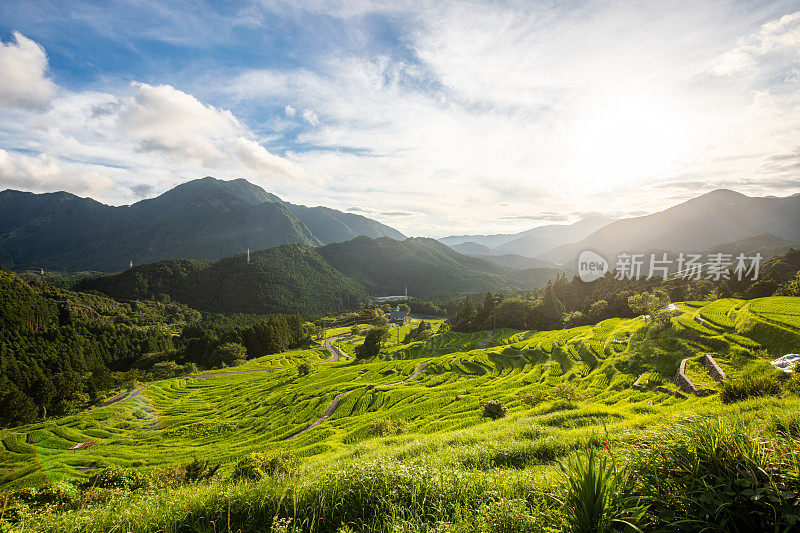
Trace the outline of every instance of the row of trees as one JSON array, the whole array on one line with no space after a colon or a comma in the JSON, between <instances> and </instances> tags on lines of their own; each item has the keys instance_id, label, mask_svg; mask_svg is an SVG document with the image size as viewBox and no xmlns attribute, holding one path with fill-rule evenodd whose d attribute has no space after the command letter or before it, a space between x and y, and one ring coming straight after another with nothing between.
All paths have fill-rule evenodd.
<instances>
[{"instance_id":1,"label":"row of trees","mask_svg":"<svg viewBox=\"0 0 800 533\"><path fill-rule=\"evenodd\" d=\"M451 328L455 331L466 332L507 327L517 329L556 329L563 326L565 307L555 295L552 284L549 284L540 296L524 297L506 297L501 293L487 292L483 303L477 308L469 295L462 301L456 314L448 320Z\"/></svg>"},{"instance_id":2,"label":"row of trees","mask_svg":"<svg viewBox=\"0 0 800 533\"><path fill-rule=\"evenodd\" d=\"M262 321L249 325L242 325L230 320L219 320L215 322L197 322L184 327L178 343L179 360L183 363L193 362L204 368L216 368L222 366L233 366L241 363L245 359L285 351L299 346L308 341L314 335L319 333L319 328L310 322L303 322L299 315L272 315Z\"/></svg>"},{"instance_id":3,"label":"row of trees","mask_svg":"<svg viewBox=\"0 0 800 533\"><path fill-rule=\"evenodd\" d=\"M560 275L543 289L536 291L520 291L507 298L501 294L488 292L482 304L477 307L469 295L460 301L456 312L450 314L449 322L454 330L464 332L504 327L543 330L592 324L612 317L629 318L644 314L655 315L655 311L674 301L702 300L729 297L754 298L775 295L800 295L800 250L790 250L786 254L772 258L762 265L759 279L755 281L730 279L721 281L672 279L665 282L660 280L617 280L612 273L587 284L575 276L570 280L564 275Z\"/></svg>"}]
</instances>

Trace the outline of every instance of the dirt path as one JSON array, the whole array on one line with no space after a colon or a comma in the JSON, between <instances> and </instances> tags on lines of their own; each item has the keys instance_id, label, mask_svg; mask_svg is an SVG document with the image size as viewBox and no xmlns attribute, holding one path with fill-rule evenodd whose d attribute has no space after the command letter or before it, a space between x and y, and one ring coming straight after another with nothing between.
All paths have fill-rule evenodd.
<instances>
[{"instance_id":1,"label":"dirt path","mask_svg":"<svg viewBox=\"0 0 800 533\"><path fill-rule=\"evenodd\" d=\"M341 400L353 390L348 391L342 392L336 395L328 408L323 415L306 428L295 434L284 440L291 440L322 424L326 420L331 416L338 406Z\"/></svg>"},{"instance_id":2,"label":"dirt path","mask_svg":"<svg viewBox=\"0 0 800 533\"><path fill-rule=\"evenodd\" d=\"M286 440L291 440L320 425L334 413L340 402L344 397L356 389L351 389L337 394L323 415L307 427L299 432L285 439ZM376 387L387 386L394 386L410 382L418 377L429 363L429 361L425 361L420 363L412 374L408 377L400 381L388 384L376 385Z\"/></svg>"},{"instance_id":3,"label":"dirt path","mask_svg":"<svg viewBox=\"0 0 800 533\"><path fill-rule=\"evenodd\" d=\"M492 339L494 334L494 330L490 330L486 338L482 340L479 344L482 348L486 348L487 343Z\"/></svg>"},{"instance_id":4,"label":"dirt path","mask_svg":"<svg viewBox=\"0 0 800 533\"><path fill-rule=\"evenodd\" d=\"M380 386L393 386L402 384L413 380L417 378L428 364L430 362L426 361L419 364L413 373L408 377L403 380L396 382L384 385L377 385Z\"/></svg>"}]
</instances>

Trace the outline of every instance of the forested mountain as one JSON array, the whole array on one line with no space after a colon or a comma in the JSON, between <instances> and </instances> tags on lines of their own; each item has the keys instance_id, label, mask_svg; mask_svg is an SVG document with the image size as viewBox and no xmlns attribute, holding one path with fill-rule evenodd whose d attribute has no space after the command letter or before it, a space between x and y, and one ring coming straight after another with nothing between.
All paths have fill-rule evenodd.
<instances>
[{"instance_id":1,"label":"forested mountain","mask_svg":"<svg viewBox=\"0 0 800 533\"><path fill-rule=\"evenodd\" d=\"M324 207L310 207L284 202L290 212L304 223L318 239L324 243L344 242L360 236L365 236L374 238L387 237L397 240L402 240L406 238L402 233L390 227L363 216L344 212Z\"/></svg>"},{"instance_id":2,"label":"forested mountain","mask_svg":"<svg viewBox=\"0 0 800 533\"><path fill-rule=\"evenodd\" d=\"M792 242L772 234L761 234L747 237L730 242L721 243L710 246L704 251L704 255L723 251L734 255L735 256L741 253L751 256L759 252L765 259L782 255L789 250L793 248L800 248L797 242Z\"/></svg>"},{"instance_id":3,"label":"forested mountain","mask_svg":"<svg viewBox=\"0 0 800 533\"><path fill-rule=\"evenodd\" d=\"M616 221L602 228L579 242L558 248L540 257L554 262L568 264L575 261L581 250L591 249L610 257L622 252L637 252L644 253L654 250L677 252L701 252L718 244L736 241L755 235L770 234L793 243L800 242L800 194L783 198L773 197L751 197L729 190L716 190L655 214Z\"/></svg>"},{"instance_id":4,"label":"forested mountain","mask_svg":"<svg viewBox=\"0 0 800 533\"><path fill-rule=\"evenodd\" d=\"M320 314L356 308L369 299L363 287L334 268L313 248L300 245L285 244L277 247L251 253L251 262L247 263L245 255L239 254L214 262L187 260L167 260L134 267L119 274L83 280L75 287L80 290L98 290L117 299L128 300L157 298L163 294L199 310L226 313L250 313L261 314L284 313Z\"/></svg>"},{"instance_id":5,"label":"forested mountain","mask_svg":"<svg viewBox=\"0 0 800 533\"><path fill-rule=\"evenodd\" d=\"M433 239L413 238L399 241L386 237L375 239L360 237L344 243L336 243L314 248L301 245L284 245L251 253L251 264L242 253L214 262L190 260L168 260L137 266L118 274L81 279L75 286L77 290L97 290L121 300L157 299L165 295L199 310L226 313L296 313L316 315L356 308L373 296L404 294L406 287L410 296L418 298L505 289L542 287L560 271L552 269L538 269L527 274L515 275L515 269L460 254Z\"/></svg>"},{"instance_id":6,"label":"forested mountain","mask_svg":"<svg viewBox=\"0 0 800 533\"><path fill-rule=\"evenodd\" d=\"M344 243L330 244L319 248L319 253L335 268L363 284L372 295L402 294L407 286L410 295L418 298L441 294L498 290L515 286L507 277L511 270L484 260L462 255L433 239L423 238L411 238L401 241L386 238L374 239L360 237Z\"/></svg>"},{"instance_id":7,"label":"forested mountain","mask_svg":"<svg viewBox=\"0 0 800 533\"><path fill-rule=\"evenodd\" d=\"M117 271L127 268L129 261L139 264L170 258L215 260L251 249L263 249L287 243L312 245L349 240L358 235L404 237L398 231L366 218L320 207L312 208L285 203L279 198L242 179L227 181L207 177L182 184L155 198L141 201L129 206L114 207L64 192L37 194L8 190L0 192L0 263L14 269L39 268L76 271L81 270Z\"/></svg>"},{"instance_id":8,"label":"forested mountain","mask_svg":"<svg viewBox=\"0 0 800 533\"><path fill-rule=\"evenodd\" d=\"M41 414L41 409L49 409L50 414L62 414L84 404L100 391L110 387L110 369L128 365L134 359L146 353L172 349L173 326L200 318L200 314L182 305L170 302L150 302L120 303L105 297L60 290L37 280L26 280L0 267L0 405L0 423L7 424L31 421Z\"/></svg>"}]
</instances>

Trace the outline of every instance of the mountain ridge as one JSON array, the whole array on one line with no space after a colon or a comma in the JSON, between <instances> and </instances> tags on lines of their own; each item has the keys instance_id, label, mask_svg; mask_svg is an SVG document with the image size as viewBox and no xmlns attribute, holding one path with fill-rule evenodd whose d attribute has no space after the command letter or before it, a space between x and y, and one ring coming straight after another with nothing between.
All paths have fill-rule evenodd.
<instances>
[{"instance_id":1,"label":"mountain ridge","mask_svg":"<svg viewBox=\"0 0 800 533\"><path fill-rule=\"evenodd\" d=\"M718 244L735 242L752 236L769 234L789 242L800 242L800 196L795 195L784 197L752 197L726 189L718 189L691 199L659 212L644 216L618 220L600 229L578 242L561 246L539 257L560 264L572 264L582 250L594 250L608 257L624 252L647 252L653 250L680 252L700 252Z\"/></svg>"},{"instance_id":2,"label":"mountain ridge","mask_svg":"<svg viewBox=\"0 0 800 533\"><path fill-rule=\"evenodd\" d=\"M123 206L112 206L66 192L37 194L8 189L0 192L0 262L13 269L40 268L77 271L81 270L120 271L127 267L130 261L140 264L173 258L215 260L251 249L266 249L282 244L295 243L313 246L349 240L358 235L404 238L401 232L368 218L323 207L308 207L292 204L243 179L224 181L209 176L180 184L156 197ZM316 227L321 239L308 227Z\"/></svg>"}]
</instances>

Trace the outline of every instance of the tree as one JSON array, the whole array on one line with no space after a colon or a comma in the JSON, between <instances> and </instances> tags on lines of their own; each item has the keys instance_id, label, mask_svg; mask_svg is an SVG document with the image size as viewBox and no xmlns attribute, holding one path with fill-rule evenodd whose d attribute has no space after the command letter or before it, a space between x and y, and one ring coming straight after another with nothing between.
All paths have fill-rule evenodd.
<instances>
[{"instance_id":1,"label":"tree","mask_svg":"<svg viewBox=\"0 0 800 533\"><path fill-rule=\"evenodd\" d=\"M490 321L495 309L495 301L491 291L487 291L483 304L478 308L474 322L476 329L490 329Z\"/></svg>"},{"instance_id":2,"label":"tree","mask_svg":"<svg viewBox=\"0 0 800 533\"><path fill-rule=\"evenodd\" d=\"M539 313L548 329L556 329L563 326L563 316L565 312L564 305L557 299L552 285L549 281L544 293L541 304L538 309Z\"/></svg>"},{"instance_id":3,"label":"tree","mask_svg":"<svg viewBox=\"0 0 800 533\"><path fill-rule=\"evenodd\" d=\"M312 322L305 322L302 326L303 332L305 337L309 339L319 339L323 332L323 328L317 325Z\"/></svg>"},{"instance_id":4,"label":"tree","mask_svg":"<svg viewBox=\"0 0 800 533\"><path fill-rule=\"evenodd\" d=\"M499 400L489 400L482 405L482 416L485 417L491 418L492 420L496 420L503 417L507 415L507 407Z\"/></svg>"},{"instance_id":5,"label":"tree","mask_svg":"<svg viewBox=\"0 0 800 533\"><path fill-rule=\"evenodd\" d=\"M305 376L310 374L311 368L310 364L307 362L303 361L297 365L297 369L299 377L300 376Z\"/></svg>"},{"instance_id":6,"label":"tree","mask_svg":"<svg viewBox=\"0 0 800 533\"><path fill-rule=\"evenodd\" d=\"M32 399L26 394L13 385L9 391L0 398L0 403L3 407L0 411L0 421L5 426L13 426L25 424L33 422L36 418L38 414L38 408Z\"/></svg>"},{"instance_id":7,"label":"tree","mask_svg":"<svg viewBox=\"0 0 800 533\"><path fill-rule=\"evenodd\" d=\"M775 295L792 296L800 296L800 270L793 279L789 281L780 287L778 289L775 293Z\"/></svg>"},{"instance_id":8,"label":"tree","mask_svg":"<svg viewBox=\"0 0 800 533\"><path fill-rule=\"evenodd\" d=\"M368 331L362 345L356 347L356 358L361 359L376 356L380 351L383 340L384 342L389 336L389 331L385 328L377 328L377 327Z\"/></svg>"},{"instance_id":9,"label":"tree","mask_svg":"<svg viewBox=\"0 0 800 533\"><path fill-rule=\"evenodd\" d=\"M476 315L475 307L471 296L467 295L460 305L457 313L450 322L453 330L463 332L471 331Z\"/></svg>"},{"instance_id":10,"label":"tree","mask_svg":"<svg viewBox=\"0 0 800 533\"><path fill-rule=\"evenodd\" d=\"M609 305L607 301L603 299L597 301L592 304L589 310L589 318L595 323L603 320L608 317L608 311Z\"/></svg>"},{"instance_id":11,"label":"tree","mask_svg":"<svg viewBox=\"0 0 800 533\"><path fill-rule=\"evenodd\" d=\"M533 325L535 310L535 302L518 298L506 298L494 309L494 314L498 327L505 327L522 330L530 329Z\"/></svg>"},{"instance_id":12,"label":"tree","mask_svg":"<svg viewBox=\"0 0 800 533\"><path fill-rule=\"evenodd\" d=\"M659 310L670 304L669 296L662 290L657 289L650 293L646 292L635 294L628 298L628 304L631 309L638 314L649 315L649 319L653 319Z\"/></svg>"},{"instance_id":13,"label":"tree","mask_svg":"<svg viewBox=\"0 0 800 533\"><path fill-rule=\"evenodd\" d=\"M221 364L223 363L229 366L237 366L246 360L247 351L245 347L237 343L226 343L219 346L216 351L217 361Z\"/></svg>"}]
</instances>

